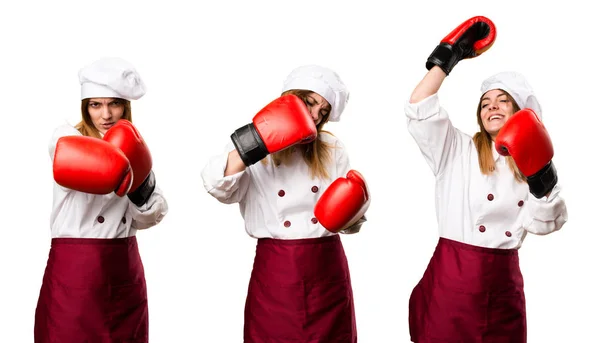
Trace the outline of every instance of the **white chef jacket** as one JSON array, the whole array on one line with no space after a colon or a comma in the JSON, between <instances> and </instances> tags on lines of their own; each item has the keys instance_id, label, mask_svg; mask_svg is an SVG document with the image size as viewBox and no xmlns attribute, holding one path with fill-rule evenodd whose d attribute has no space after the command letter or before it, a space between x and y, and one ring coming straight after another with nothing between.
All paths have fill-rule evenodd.
<instances>
[{"instance_id":1,"label":"white chef jacket","mask_svg":"<svg viewBox=\"0 0 600 343\"><path fill-rule=\"evenodd\" d=\"M204 186L208 193L224 204L239 203L240 212L244 219L246 232L253 238L295 239L325 237L333 234L320 225L314 214L314 206L319 198L331 183L339 177L345 177L350 168L349 159L344 146L339 139L328 133L320 132L319 136L323 141L335 147L330 155L331 161L326 167L329 174L328 179L311 179L309 167L303 160L300 152L296 151L297 155L289 165L282 164L278 167L274 166L270 156L266 157L268 163L265 165L259 161L240 172L229 176L224 176L229 153L234 147L231 141L222 153L212 157L202 171Z\"/></svg>"},{"instance_id":2,"label":"white chef jacket","mask_svg":"<svg viewBox=\"0 0 600 343\"><path fill-rule=\"evenodd\" d=\"M485 175L480 172L477 151L472 137L460 131L453 126L445 109L440 106L437 94L434 94L415 104L405 103L405 109L409 131L417 143L436 179L435 198L439 236L477 246L508 249L519 248L528 232L539 235L545 235L560 229L568 218L565 202L560 196L560 185L556 185L548 196L538 199L529 193L528 183L516 181L504 156L500 155L492 148L497 170L491 175Z\"/></svg>"},{"instance_id":3,"label":"white chef jacket","mask_svg":"<svg viewBox=\"0 0 600 343\"><path fill-rule=\"evenodd\" d=\"M61 237L78 238L121 238L134 236L138 230L149 228L159 223L168 211L168 206L160 188L156 186L147 203L139 207L132 203L127 196L119 197L113 192L107 195L97 195L77 191L63 187L54 182L53 189L53 204L51 214L51 238ZM63 125L56 128L49 143L49 155L53 161L56 144L59 138L63 136L81 135L80 131L69 125Z\"/></svg>"}]
</instances>

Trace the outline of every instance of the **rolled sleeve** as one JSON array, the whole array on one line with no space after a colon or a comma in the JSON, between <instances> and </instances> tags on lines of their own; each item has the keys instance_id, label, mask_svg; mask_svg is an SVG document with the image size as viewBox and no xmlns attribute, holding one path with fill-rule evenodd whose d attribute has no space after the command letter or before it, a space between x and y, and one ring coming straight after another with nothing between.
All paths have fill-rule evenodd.
<instances>
[{"instance_id":1,"label":"rolled sleeve","mask_svg":"<svg viewBox=\"0 0 600 343\"><path fill-rule=\"evenodd\" d=\"M441 109L437 93L424 99L419 102L415 103L405 102L405 113L409 120L426 120L440 113L440 109Z\"/></svg>"},{"instance_id":2,"label":"rolled sleeve","mask_svg":"<svg viewBox=\"0 0 600 343\"><path fill-rule=\"evenodd\" d=\"M210 158L208 162L202 171L201 175L203 180L203 184L207 192L221 202L227 204L240 202L244 197L249 185L249 176L246 170L227 176L224 175L226 169L229 152L233 150L233 145L228 145L223 153Z\"/></svg>"},{"instance_id":3,"label":"rolled sleeve","mask_svg":"<svg viewBox=\"0 0 600 343\"><path fill-rule=\"evenodd\" d=\"M139 207L129 201L128 211L132 218L132 228L139 230L150 228L160 223L168 212L168 204L162 190L157 185L146 203Z\"/></svg>"},{"instance_id":4,"label":"rolled sleeve","mask_svg":"<svg viewBox=\"0 0 600 343\"><path fill-rule=\"evenodd\" d=\"M528 232L538 235L545 235L560 230L567 221L568 219L568 214L566 204L564 200L560 195L561 187L560 185L556 185L548 196L538 199L530 195L527 202L527 209L528 215L525 222L524 227Z\"/></svg>"}]
</instances>

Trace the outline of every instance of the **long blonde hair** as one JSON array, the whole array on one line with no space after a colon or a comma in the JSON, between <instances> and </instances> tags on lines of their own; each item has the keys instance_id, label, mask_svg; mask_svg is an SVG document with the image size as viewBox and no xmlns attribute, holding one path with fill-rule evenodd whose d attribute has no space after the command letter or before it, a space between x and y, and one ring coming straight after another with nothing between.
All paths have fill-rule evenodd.
<instances>
[{"instance_id":1,"label":"long blonde hair","mask_svg":"<svg viewBox=\"0 0 600 343\"><path fill-rule=\"evenodd\" d=\"M484 94L480 98L477 109L477 121L479 125L480 131L475 134L473 138L478 154L480 170L484 175L491 175L496 169L492 151L493 147L493 142L490 134L485 129L481 117L481 105ZM511 156L507 156L506 159L508 164L516 180L520 182L525 182L526 178L519 169ZM512 104L515 113L516 112L521 109L520 108L512 96L506 92L502 91L503 94L505 94Z\"/></svg>"},{"instance_id":2,"label":"long blonde hair","mask_svg":"<svg viewBox=\"0 0 600 343\"><path fill-rule=\"evenodd\" d=\"M101 135L93 123L93 122L89 113L88 107L90 100L89 98L81 100L81 109L82 119L79 123L75 125L75 128L83 135L97 138L101 138ZM123 115L120 119L125 119L132 122L131 105L130 101L123 99L119 99L124 105L124 110Z\"/></svg>"},{"instance_id":3,"label":"long blonde hair","mask_svg":"<svg viewBox=\"0 0 600 343\"><path fill-rule=\"evenodd\" d=\"M292 161L295 150L300 151L303 158L309 167L311 178L317 177L324 178L329 178L326 166L331 160L331 150L332 146L323 141L320 137L321 133L334 135L330 132L323 130L323 126L329 120L329 115L325 115L317 126L317 137L313 142L306 144L299 144L294 146L293 149L288 148L270 155L272 163L276 166L283 164L287 164ZM307 90L290 90L281 94L283 95L292 94L297 96L306 103L308 95L314 92ZM268 159L264 159L260 162L266 165Z\"/></svg>"}]
</instances>

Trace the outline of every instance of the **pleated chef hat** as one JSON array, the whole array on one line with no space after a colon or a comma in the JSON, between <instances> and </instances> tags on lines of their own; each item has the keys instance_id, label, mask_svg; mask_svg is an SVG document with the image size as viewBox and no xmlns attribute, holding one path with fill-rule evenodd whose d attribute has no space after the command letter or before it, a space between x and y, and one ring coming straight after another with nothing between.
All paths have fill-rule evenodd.
<instances>
[{"instance_id":1,"label":"pleated chef hat","mask_svg":"<svg viewBox=\"0 0 600 343\"><path fill-rule=\"evenodd\" d=\"M316 65L306 65L294 69L288 76L284 83L282 92L294 89L310 90L320 95L328 101L331 106L331 111L329 117L329 121L335 122L340 120L340 116L344 110L349 99L349 92L337 73L327 68Z\"/></svg>"},{"instance_id":2,"label":"pleated chef hat","mask_svg":"<svg viewBox=\"0 0 600 343\"><path fill-rule=\"evenodd\" d=\"M81 99L105 97L118 98L129 100L136 100L142 97L146 93L146 88L138 73L130 63L120 58L109 57L101 59L83 68L79 72L79 79L81 86Z\"/></svg>"},{"instance_id":3,"label":"pleated chef hat","mask_svg":"<svg viewBox=\"0 0 600 343\"><path fill-rule=\"evenodd\" d=\"M542 109L531 87L522 74L512 71L507 71L496 74L483 81L481 88L481 93L482 95L491 90L496 89L500 89L510 94L514 99L521 109L530 108L539 116L540 120L542 119Z\"/></svg>"}]
</instances>

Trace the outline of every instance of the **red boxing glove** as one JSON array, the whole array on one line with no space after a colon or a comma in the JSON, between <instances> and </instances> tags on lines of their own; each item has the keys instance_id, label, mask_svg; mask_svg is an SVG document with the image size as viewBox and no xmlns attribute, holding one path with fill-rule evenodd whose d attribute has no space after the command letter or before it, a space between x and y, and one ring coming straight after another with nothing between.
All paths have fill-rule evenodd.
<instances>
[{"instance_id":1,"label":"red boxing glove","mask_svg":"<svg viewBox=\"0 0 600 343\"><path fill-rule=\"evenodd\" d=\"M530 191L536 198L541 198L551 191L553 187L557 184L557 175L556 170L552 162L554 152L551 140L543 124L537 115L533 110L527 108L517 112L507 120L505 124L499 132L496 138L495 147L499 154L506 156L512 156L519 170L526 176L529 185Z\"/></svg>"},{"instance_id":2,"label":"red boxing glove","mask_svg":"<svg viewBox=\"0 0 600 343\"><path fill-rule=\"evenodd\" d=\"M350 170L347 174L346 178L342 177L335 180L320 197L315 206L314 213L321 225L331 232L336 233L346 229L357 222L366 212L370 204L370 195L365 181L361 174L354 170Z\"/></svg>"},{"instance_id":3,"label":"red boxing glove","mask_svg":"<svg viewBox=\"0 0 600 343\"><path fill-rule=\"evenodd\" d=\"M125 195L130 188L133 177L129 162L123 152L106 142L96 138L84 136L64 136L57 141L53 162L53 173L55 181L61 186L90 194L108 194L114 191L119 196Z\"/></svg>"},{"instance_id":4,"label":"red boxing glove","mask_svg":"<svg viewBox=\"0 0 600 343\"><path fill-rule=\"evenodd\" d=\"M121 119L105 133L103 139L121 150L129 160L133 174L133 182L128 194L128 196L136 205L140 206L145 203L154 190L155 186L154 174L152 172L152 159L151 154L142 136L130 121Z\"/></svg>"},{"instance_id":5,"label":"red boxing glove","mask_svg":"<svg viewBox=\"0 0 600 343\"><path fill-rule=\"evenodd\" d=\"M495 26L491 20L482 16L477 16L467 20L442 39L440 43L431 54L427 60L426 67L429 70L436 65L438 66L448 75L457 63L462 60L477 57L487 50L494 44L496 36L496 30Z\"/></svg>"},{"instance_id":6,"label":"red boxing glove","mask_svg":"<svg viewBox=\"0 0 600 343\"><path fill-rule=\"evenodd\" d=\"M304 144L313 141L317 135L317 130L313 119L305 103L298 97L294 95L285 95L271 102L255 115L252 123L237 129L231 136L234 145L245 165L249 166L261 160L268 155L297 144Z\"/></svg>"}]
</instances>

